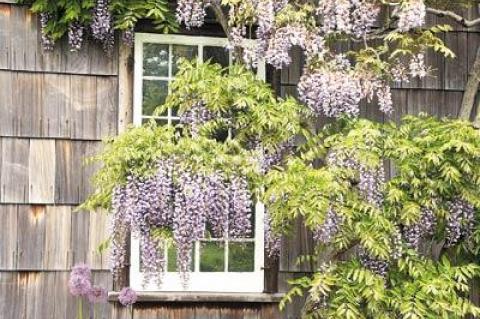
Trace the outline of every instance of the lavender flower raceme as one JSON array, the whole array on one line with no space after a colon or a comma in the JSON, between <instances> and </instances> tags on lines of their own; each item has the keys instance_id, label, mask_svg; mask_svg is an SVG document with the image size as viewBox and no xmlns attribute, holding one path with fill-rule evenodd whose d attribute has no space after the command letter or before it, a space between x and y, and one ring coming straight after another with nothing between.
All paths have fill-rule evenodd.
<instances>
[{"instance_id":1,"label":"lavender flower raceme","mask_svg":"<svg viewBox=\"0 0 480 319\"><path fill-rule=\"evenodd\" d=\"M209 5L209 1L195 0L179 0L176 10L176 18L179 23L184 23L188 30L192 27L201 27L204 23L204 19L206 15L205 11L205 7Z\"/></svg>"},{"instance_id":2,"label":"lavender flower raceme","mask_svg":"<svg viewBox=\"0 0 480 319\"><path fill-rule=\"evenodd\" d=\"M397 13L398 17L398 29L403 32L407 32L412 29L421 27L425 24L426 14L426 6L423 0L407 0L402 3L399 8Z\"/></svg>"},{"instance_id":3,"label":"lavender flower raceme","mask_svg":"<svg viewBox=\"0 0 480 319\"><path fill-rule=\"evenodd\" d=\"M93 10L93 20L91 24L91 28L93 37L98 40L104 42L109 36L112 32L113 27L112 22L112 17L111 13L109 9L109 0L97 0L95 6Z\"/></svg>"},{"instance_id":4,"label":"lavender flower raceme","mask_svg":"<svg viewBox=\"0 0 480 319\"><path fill-rule=\"evenodd\" d=\"M389 262L372 256L369 254L363 249L362 249L359 254L360 264L361 262L362 266L368 269L374 273L380 276L385 277L387 274L389 266Z\"/></svg>"},{"instance_id":5,"label":"lavender flower raceme","mask_svg":"<svg viewBox=\"0 0 480 319\"><path fill-rule=\"evenodd\" d=\"M434 233L436 226L437 220L435 215L432 209L426 208L422 208L422 213L420 219L417 223L404 227L403 232L403 236L405 240L408 247L416 249L419 247L421 239L430 236Z\"/></svg>"},{"instance_id":6,"label":"lavender flower raceme","mask_svg":"<svg viewBox=\"0 0 480 319\"><path fill-rule=\"evenodd\" d=\"M384 84L381 88L378 89L376 93L377 95L379 107L380 111L385 112L383 113L390 114L393 110L393 103L391 89L389 85L388 84Z\"/></svg>"},{"instance_id":7,"label":"lavender flower raceme","mask_svg":"<svg viewBox=\"0 0 480 319\"><path fill-rule=\"evenodd\" d=\"M229 234L233 237L244 237L252 233L251 214L251 209L252 203L250 191L249 191L246 177L242 176L235 176L231 178L230 187L230 200L229 223Z\"/></svg>"},{"instance_id":8,"label":"lavender flower raceme","mask_svg":"<svg viewBox=\"0 0 480 319\"><path fill-rule=\"evenodd\" d=\"M329 117L337 117L344 115L355 117L359 115L359 106L360 102L363 97L360 82L353 76L345 72L325 70L321 70L315 72L303 74L299 81L298 88L299 98L315 113L319 115L323 114Z\"/></svg>"},{"instance_id":9,"label":"lavender flower raceme","mask_svg":"<svg viewBox=\"0 0 480 319\"><path fill-rule=\"evenodd\" d=\"M134 37L135 39L134 32L133 28L131 29L130 29L123 31L122 36L122 40L127 46L132 47L133 47L134 43Z\"/></svg>"},{"instance_id":10,"label":"lavender flower raceme","mask_svg":"<svg viewBox=\"0 0 480 319\"><path fill-rule=\"evenodd\" d=\"M41 36L41 41L43 50L48 51L54 50L53 49L55 42L50 35L47 34L46 30L48 23L52 18L52 14L44 12L40 13Z\"/></svg>"},{"instance_id":11,"label":"lavender flower raceme","mask_svg":"<svg viewBox=\"0 0 480 319\"><path fill-rule=\"evenodd\" d=\"M132 289L128 287L124 287L120 292L118 298L119 302L124 306L130 306L137 302L138 297L136 292Z\"/></svg>"},{"instance_id":12,"label":"lavender flower raceme","mask_svg":"<svg viewBox=\"0 0 480 319\"><path fill-rule=\"evenodd\" d=\"M427 68L425 64L425 54L421 53L412 57L412 58L409 65L410 75L413 77L417 77L422 78L426 76L427 74Z\"/></svg>"},{"instance_id":13,"label":"lavender flower raceme","mask_svg":"<svg viewBox=\"0 0 480 319\"><path fill-rule=\"evenodd\" d=\"M181 124L189 125L191 135L194 137L198 136L201 126L214 118L214 114L207 108L203 102L196 102L190 109L185 112L181 114L180 121Z\"/></svg>"},{"instance_id":14,"label":"lavender flower raceme","mask_svg":"<svg viewBox=\"0 0 480 319\"><path fill-rule=\"evenodd\" d=\"M125 250L127 235L130 232L139 239L141 267L145 280L144 284L153 279L160 281L165 268L164 244L161 239L152 235L153 228L167 228L172 230L174 243L177 250L177 269L187 285L192 258L192 251L195 242L205 237L207 224L215 237L240 237L250 235L252 231L251 214L252 201L246 177L242 176L227 177L223 172L217 171L207 174L193 172L190 168L175 164L175 158L158 160L156 175L145 177L127 176L125 185L116 186L112 195L112 205L113 215L111 227L112 238L111 245L111 268L115 277L126 264L126 254Z\"/></svg>"},{"instance_id":15,"label":"lavender flower raceme","mask_svg":"<svg viewBox=\"0 0 480 319\"><path fill-rule=\"evenodd\" d=\"M320 0L316 13L322 20L322 30L326 35L337 32L339 33L352 34L356 37L362 37L370 31L378 16L379 9L373 1L365 0Z\"/></svg>"},{"instance_id":16,"label":"lavender flower raceme","mask_svg":"<svg viewBox=\"0 0 480 319\"><path fill-rule=\"evenodd\" d=\"M208 176L207 179L205 192L205 204L207 208L208 222L210 224L212 232L215 237L225 237L228 235L229 219L229 205L230 207L229 187L224 176L221 172L217 171Z\"/></svg>"},{"instance_id":17,"label":"lavender flower raceme","mask_svg":"<svg viewBox=\"0 0 480 319\"><path fill-rule=\"evenodd\" d=\"M445 227L446 237L446 246L449 247L456 245L461 239L469 238L467 237L472 233L475 226L475 215L474 206L461 198L457 198L452 201L448 203L449 210L449 214L447 218L447 223Z\"/></svg>"},{"instance_id":18,"label":"lavender flower raceme","mask_svg":"<svg viewBox=\"0 0 480 319\"><path fill-rule=\"evenodd\" d=\"M98 286L93 286L88 293L87 297L88 297L89 302L93 304L98 303L106 303L108 299L108 294L106 289L102 287Z\"/></svg>"},{"instance_id":19,"label":"lavender flower raceme","mask_svg":"<svg viewBox=\"0 0 480 319\"><path fill-rule=\"evenodd\" d=\"M77 21L70 23L68 31L68 38L69 44L71 48L71 51L77 51L81 49L83 42L84 30L84 26L82 25Z\"/></svg>"},{"instance_id":20,"label":"lavender flower raceme","mask_svg":"<svg viewBox=\"0 0 480 319\"><path fill-rule=\"evenodd\" d=\"M266 252L269 258L277 258L280 256L281 244L281 236L273 232L272 227L272 221L269 213L265 210L264 221L264 243Z\"/></svg>"},{"instance_id":21,"label":"lavender flower raceme","mask_svg":"<svg viewBox=\"0 0 480 319\"><path fill-rule=\"evenodd\" d=\"M323 224L319 226L314 230L313 235L314 240L321 243L326 244L330 243L337 234L339 232L341 224L342 224L343 218L339 215L331 208L329 208L326 214Z\"/></svg>"},{"instance_id":22,"label":"lavender flower raceme","mask_svg":"<svg viewBox=\"0 0 480 319\"><path fill-rule=\"evenodd\" d=\"M289 54L290 49L294 46L299 46L303 48L305 47L305 41L307 32L305 27L301 26L292 26L288 25L288 26L277 28L274 35L270 39L268 46L268 49L265 54L265 60L279 70L285 66L288 66L291 62L291 58Z\"/></svg>"}]
</instances>

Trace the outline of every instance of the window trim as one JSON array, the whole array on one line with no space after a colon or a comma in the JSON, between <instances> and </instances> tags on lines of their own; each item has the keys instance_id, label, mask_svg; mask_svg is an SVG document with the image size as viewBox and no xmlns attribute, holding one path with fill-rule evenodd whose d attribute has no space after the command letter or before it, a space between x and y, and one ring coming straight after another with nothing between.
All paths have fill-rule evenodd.
<instances>
[{"instance_id":1,"label":"window trim","mask_svg":"<svg viewBox=\"0 0 480 319\"><path fill-rule=\"evenodd\" d=\"M254 245L254 272L227 272L226 268L224 272L189 272L189 285L184 288L178 272L163 272L162 285L157 285L153 280L144 287L143 283L143 275L140 271L140 262L139 239L131 237L130 252L130 284L133 289L146 292L160 291L164 292L168 291L177 292L183 291L194 292L221 292L244 293L260 293L264 291L264 205L258 202L255 206L255 235L253 239ZM143 83L143 43L155 43L171 45L193 45L198 46L198 62L203 63L203 46L214 46L225 47L228 43L227 38L147 33L135 33L134 63L134 92L133 121L134 125L141 125L143 119L150 117L142 115ZM257 70L257 75L260 79L265 80L265 63L259 63ZM195 245L195 252L194 261L199 262L198 241ZM171 124L171 119L169 115L167 124ZM171 63L171 53L168 61ZM224 249L228 254L228 248ZM230 63L232 58L230 53Z\"/></svg>"}]
</instances>

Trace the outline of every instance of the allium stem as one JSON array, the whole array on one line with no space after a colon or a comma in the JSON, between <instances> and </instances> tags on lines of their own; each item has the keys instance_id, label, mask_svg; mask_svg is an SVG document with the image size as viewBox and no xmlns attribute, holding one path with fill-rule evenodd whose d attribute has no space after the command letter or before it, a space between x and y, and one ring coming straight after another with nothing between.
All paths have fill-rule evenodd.
<instances>
[{"instance_id":1,"label":"allium stem","mask_svg":"<svg viewBox=\"0 0 480 319\"><path fill-rule=\"evenodd\" d=\"M83 319L83 304L82 299L80 296L78 299L77 307L78 305L77 314L77 319Z\"/></svg>"}]
</instances>

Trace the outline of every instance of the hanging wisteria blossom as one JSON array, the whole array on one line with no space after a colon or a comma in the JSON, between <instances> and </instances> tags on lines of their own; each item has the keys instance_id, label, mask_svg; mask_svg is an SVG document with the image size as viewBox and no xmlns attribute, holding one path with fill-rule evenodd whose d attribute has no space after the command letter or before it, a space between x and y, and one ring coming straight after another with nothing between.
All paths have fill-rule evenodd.
<instances>
[{"instance_id":1,"label":"hanging wisteria blossom","mask_svg":"<svg viewBox=\"0 0 480 319\"><path fill-rule=\"evenodd\" d=\"M236 175L226 179L223 173L218 171L211 174L199 174L181 165L174 165L173 159L167 158L158 161L156 174L147 178L128 176L126 185L116 187L112 196L112 206L113 216L111 229L112 235L111 264L112 272L116 275L126 262L125 244L128 231L140 240L140 258L145 284L155 278L160 285L162 275L165 271L164 243L162 239L154 236L153 229L164 228L171 229L177 254L177 268L183 279L184 285L188 284L188 276L192 259L192 251L195 242L206 237L208 225L217 237L248 237L252 232L251 215L252 200L246 177Z\"/></svg>"},{"instance_id":2,"label":"hanging wisteria blossom","mask_svg":"<svg viewBox=\"0 0 480 319\"><path fill-rule=\"evenodd\" d=\"M41 13L40 16L41 36L41 43L44 50L49 51L53 50L55 43L55 42L51 37L51 36L46 33L46 29L49 22L52 18L52 15L49 13Z\"/></svg>"},{"instance_id":3,"label":"hanging wisteria blossom","mask_svg":"<svg viewBox=\"0 0 480 319\"><path fill-rule=\"evenodd\" d=\"M399 8L397 13L398 17L398 29L401 31L406 32L412 29L420 27L425 24L426 12L426 6L423 0L408 0L403 3Z\"/></svg>"}]
</instances>

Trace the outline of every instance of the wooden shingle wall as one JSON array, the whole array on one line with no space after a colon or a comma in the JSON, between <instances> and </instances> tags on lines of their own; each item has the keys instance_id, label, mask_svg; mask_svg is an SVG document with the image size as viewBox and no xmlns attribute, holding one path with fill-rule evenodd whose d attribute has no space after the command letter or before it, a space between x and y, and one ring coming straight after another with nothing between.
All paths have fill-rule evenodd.
<instances>
[{"instance_id":1,"label":"wooden shingle wall","mask_svg":"<svg viewBox=\"0 0 480 319\"><path fill-rule=\"evenodd\" d=\"M79 262L87 262L94 270L94 282L112 289L112 281L107 264L107 256L98 252L97 247L107 236L108 215L101 212L75 212L77 205L83 201L92 190L89 180L96 167L84 166L84 159L100 150L102 138L117 134L118 53L108 58L97 44L87 43L85 49L79 52L69 52L65 43L61 43L51 52L43 53L39 40L40 35L37 17L29 12L26 7L12 4L16 1L0 1L0 219L2 226L0 233L0 317L6 319L75 318L77 303L68 293L68 279L71 266ZM107 305L102 318L110 318L111 308Z\"/></svg>"}]
</instances>

